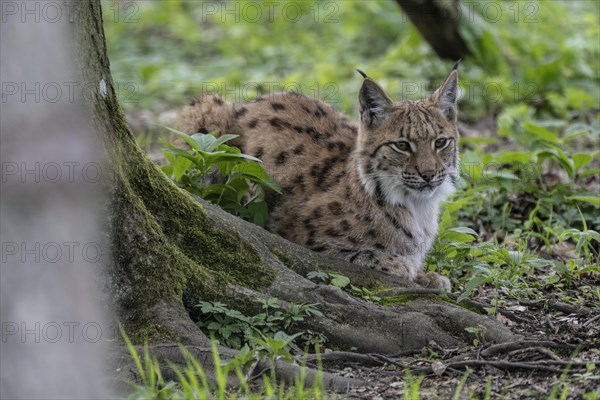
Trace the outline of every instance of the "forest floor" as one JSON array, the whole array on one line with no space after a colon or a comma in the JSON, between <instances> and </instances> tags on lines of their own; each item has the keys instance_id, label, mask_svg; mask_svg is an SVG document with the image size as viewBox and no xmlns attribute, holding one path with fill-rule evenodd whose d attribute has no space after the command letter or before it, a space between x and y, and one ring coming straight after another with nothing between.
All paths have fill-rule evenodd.
<instances>
[{"instance_id":1,"label":"forest floor","mask_svg":"<svg viewBox=\"0 0 600 400\"><path fill-rule=\"evenodd\" d=\"M525 339L533 342L524 347L516 343L493 354L485 354L491 346L472 345L461 348L446 349L438 348L435 344L416 355L389 359L380 366L367 368L348 362L343 365L342 375L366 380L371 385L353 390L350 398L363 399L394 399L403 398L405 391L412 386L405 371L410 370L415 382L419 376L423 377L419 391L421 398L432 399L458 398L463 399L481 398L522 399L577 398L600 399L600 313L594 304L577 304L563 300L550 290L545 300L535 304L509 300L504 303L496 318ZM492 290L479 290L473 300L490 304L499 294ZM600 286L600 276L583 277L581 285ZM571 344L570 348L553 348L547 345L552 344Z\"/></svg>"}]
</instances>

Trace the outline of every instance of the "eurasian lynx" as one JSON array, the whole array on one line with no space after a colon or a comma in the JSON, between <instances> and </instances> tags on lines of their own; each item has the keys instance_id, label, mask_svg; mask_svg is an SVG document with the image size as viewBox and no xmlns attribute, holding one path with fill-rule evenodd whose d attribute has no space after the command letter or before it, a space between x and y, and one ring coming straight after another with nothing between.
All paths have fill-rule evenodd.
<instances>
[{"instance_id":1,"label":"eurasian lynx","mask_svg":"<svg viewBox=\"0 0 600 400\"><path fill-rule=\"evenodd\" d=\"M426 100L393 102L379 85L365 75L359 95L361 123L356 125L329 105L296 93L286 93L262 97L242 105L235 105L215 96L207 96L191 102L180 115L179 129L189 134L216 131L241 135L232 144L263 160L269 173L282 187L283 195L272 194L268 200L271 207L269 226L285 238L319 252L326 252L362 266L411 279L426 287L449 288L450 283L447 277L422 271L423 261L437 233L439 205L445 195L451 192L458 177L457 84L458 75L455 66L442 86Z\"/></svg>"}]
</instances>

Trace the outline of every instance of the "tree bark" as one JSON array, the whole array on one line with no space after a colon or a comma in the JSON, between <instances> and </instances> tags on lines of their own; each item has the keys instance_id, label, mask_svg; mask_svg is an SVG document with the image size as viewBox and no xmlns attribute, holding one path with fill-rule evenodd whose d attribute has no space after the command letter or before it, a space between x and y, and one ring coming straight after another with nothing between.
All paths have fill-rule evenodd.
<instances>
[{"instance_id":1,"label":"tree bark","mask_svg":"<svg viewBox=\"0 0 600 400\"><path fill-rule=\"evenodd\" d=\"M459 29L460 13L458 0L395 0L439 57L455 61L463 58L471 54L467 44L460 34Z\"/></svg>"},{"instance_id":2,"label":"tree bark","mask_svg":"<svg viewBox=\"0 0 600 400\"><path fill-rule=\"evenodd\" d=\"M195 198L177 187L153 164L137 146L118 103L110 73L99 0L83 1L76 25L78 56L87 80L106 86L106 92L100 90L89 103L93 122L105 144L111 170L110 190L111 196L108 225L112 244L112 261L105 269L106 289L114 303L117 317L132 340L138 344L148 340L157 354L176 361L178 350L173 344L180 343L187 346L210 371L211 358L205 354L211 342L192 321L198 310L193 306L200 301L220 301L249 315L260 311L259 298L276 297L283 303L317 303L324 316L306 321L303 327L321 332L329 339L328 346L361 352L395 353L402 350L419 349L433 341L441 346L458 346L470 339L464 328L476 326L484 326L483 341L501 342L515 339L510 331L494 320L432 296L395 297L389 306L378 305L353 297L337 288L315 284L305 278L307 272L317 270L339 272L349 277L354 285L375 289L389 289L414 285L398 278L364 269L344 261L312 252L231 215L217 207ZM325 384L340 391L356 382L325 374ZM280 363L277 370L288 377L298 370ZM236 352L220 347L223 357L231 357ZM129 371L122 358L116 357L122 371Z\"/></svg>"}]
</instances>

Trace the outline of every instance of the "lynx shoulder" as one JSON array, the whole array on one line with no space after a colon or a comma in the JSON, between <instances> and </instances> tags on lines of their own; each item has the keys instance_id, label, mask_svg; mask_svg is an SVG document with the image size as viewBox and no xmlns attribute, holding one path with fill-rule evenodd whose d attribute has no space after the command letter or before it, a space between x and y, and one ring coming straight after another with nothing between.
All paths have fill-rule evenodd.
<instances>
[{"instance_id":1,"label":"lynx shoulder","mask_svg":"<svg viewBox=\"0 0 600 400\"><path fill-rule=\"evenodd\" d=\"M449 288L449 280L441 275L422 272L423 261L437 233L439 206L445 195L451 193L458 176L458 140L456 99L458 74L455 67L440 88L429 98L419 101L392 101L382 88L366 75L359 93L360 123L356 124L327 104L295 93L286 93L262 97L244 104L235 105L216 96L206 96L190 103L181 113L178 128L187 133L218 131L240 135L233 144L262 160L267 170L283 189L283 195L273 194L268 200L271 207L269 227L287 239L319 252L325 252L368 268L407 278L428 287Z\"/></svg>"}]
</instances>

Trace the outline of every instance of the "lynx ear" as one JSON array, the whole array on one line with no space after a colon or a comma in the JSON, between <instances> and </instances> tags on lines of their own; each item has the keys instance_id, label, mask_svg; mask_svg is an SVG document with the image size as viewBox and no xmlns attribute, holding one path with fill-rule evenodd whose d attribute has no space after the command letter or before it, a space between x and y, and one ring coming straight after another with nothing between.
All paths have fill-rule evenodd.
<instances>
[{"instance_id":1,"label":"lynx ear","mask_svg":"<svg viewBox=\"0 0 600 400\"><path fill-rule=\"evenodd\" d=\"M359 93L359 97L361 121L371 129L380 125L384 119L388 108L392 105L392 101L380 86L364 74L365 78Z\"/></svg>"},{"instance_id":2,"label":"lynx ear","mask_svg":"<svg viewBox=\"0 0 600 400\"><path fill-rule=\"evenodd\" d=\"M458 80L457 63L442 86L434 92L431 98L438 106L448 121L455 122L457 117L457 102Z\"/></svg>"}]
</instances>

